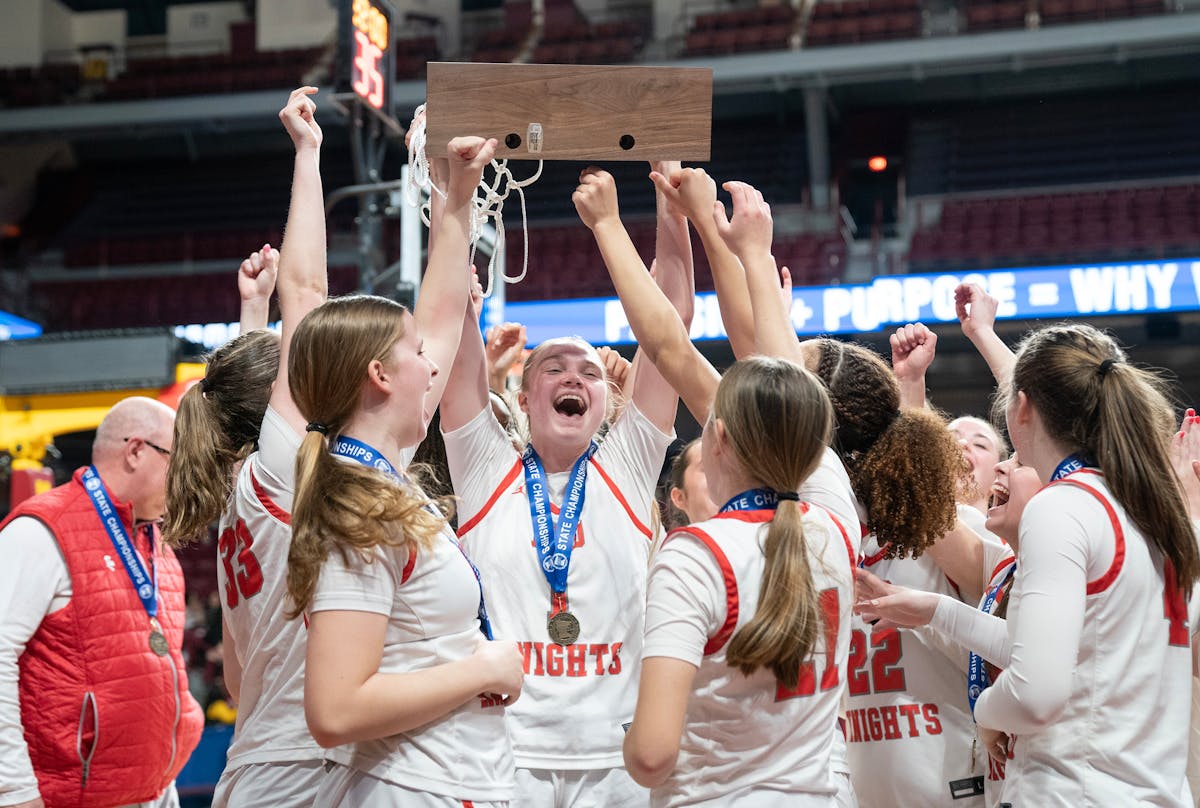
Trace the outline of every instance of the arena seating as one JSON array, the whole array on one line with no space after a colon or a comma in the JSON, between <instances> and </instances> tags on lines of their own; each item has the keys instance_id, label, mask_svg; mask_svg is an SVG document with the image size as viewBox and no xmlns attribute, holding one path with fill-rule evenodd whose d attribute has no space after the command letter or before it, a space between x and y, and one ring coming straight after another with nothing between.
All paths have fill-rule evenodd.
<instances>
[{"instance_id":1,"label":"arena seating","mask_svg":"<svg viewBox=\"0 0 1200 808\"><path fill-rule=\"evenodd\" d=\"M70 280L42 281L34 280L30 286L30 296L35 315L47 331L101 329L236 321L238 317L238 297L234 273L236 266L231 264L229 271L217 274L177 275L166 276L151 274L109 279L94 279L84 282ZM357 289L357 269L353 267L330 267L330 294L343 294Z\"/></svg>"},{"instance_id":2,"label":"arena seating","mask_svg":"<svg viewBox=\"0 0 1200 808\"><path fill-rule=\"evenodd\" d=\"M1200 185L1165 186L1057 193L982 199L946 199L937 224L917 230L912 241L910 260L913 270L934 269L954 265L980 268L1042 262L1157 258L1200 251Z\"/></svg>"},{"instance_id":3,"label":"arena seating","mask_svg":"<svg viewBox=\"0 0 1200 808\"><path fill-rule=\"evenodd\" d=\"M816 4L806 28L804 42L805 47L848 44L893 39L920 37L922 16L919 0L825 0Z\"/></svg>"},{"instance_id":4,"label":"arena seating","mask_svg":"<svg viewBox=\"0 0 1200 808\"><path fill-rule=\"evenodd\" d=\"M791 5L781 5L698 15L685 40L685 56L723 55L728 53L787 49L794 29L796 13Z\"/></svg>"}]
</instances>

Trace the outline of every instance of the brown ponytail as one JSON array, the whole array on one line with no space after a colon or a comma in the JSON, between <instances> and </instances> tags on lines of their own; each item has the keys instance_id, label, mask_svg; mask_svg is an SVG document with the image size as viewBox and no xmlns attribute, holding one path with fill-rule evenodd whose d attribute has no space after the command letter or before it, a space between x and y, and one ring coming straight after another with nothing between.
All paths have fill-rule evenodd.
<instances>
[{"instance_id":1,"label":"brown ponytail","mask_svg":"<svg viewBox=\"0 0 1200 808\"><path fill-rule=\"evenodd\" d=\"M1179 485L1170 462L1169 443L1174 431L1174 418L1163 381L1152 373L1129 364L1123 352L1109 336L1088 325L1066 324L1042 329L1025 338L1018 350L1009 399L1023 391L1038 413L1051 438L1099 464L1109 489L1148 542L1172 562L1178 587L1187 594L1200 576L1200 553Z\"/></svg>"},{"instance_id":2,"label":"brown ponytail","mask_svg":"<svg viewBox=\"0 0 1200 808\"><path fill-rule=\"evenodd\" d=\"M215 351L207 358L205 378L186 392L180 400L174 427L174 443L167 478L167 506L162 530L165 541L173 546L181 546L201 536L213 522L218 520L232 493L234 466L254 451L279 364L280 348L278 335L265 330L255 330L239 336Z\"/></svg>"},{"instance_id":3,"label":"brown ponytail","mask_svg":"<svg viewBox=\"0 0 1200 808\"><path fill-rule=\"evenodd\" d=\"M832 408L820 382L804 369L789 361L756 357L736 362L724 375L716 393L712 415L723 422L733 453L745 471L761 484L781 492L795 492L817 466L830 436ZM784 685L795 686L802 663L811 657L822 631L823 619L812 575L799 502L786 500L780 502L763 541L765 565L755 616L734 634L726 650L726 662L748 676L760 668L768 668Z\"/></svg>"},{"instance_id":4,"label":"brown ponytail","mask_svg":"<svg viewBox=\"0 0 1200 808\"><path fill-rule=\"evenodd\" d=\"M329 441L340 434L357 409L368 366L374 360L385 361L395 342L403 336L408 310L389 300L373 296L357 295L328 300L305 317L293 336L289 360L289 383L292 397L304 418L324 429L308 431L297 454L291 542L288 561L288 588L294 605L289 617L299 616L310 604L322 565L333 549L345 559L353 552L368 560L372 548L379 546L405 546L411 554L428 547L447 523L440 513L427 507L432 503L417 486L400 484L376 469L337 460L329 453Z\"/></svg>"}]
</instances>

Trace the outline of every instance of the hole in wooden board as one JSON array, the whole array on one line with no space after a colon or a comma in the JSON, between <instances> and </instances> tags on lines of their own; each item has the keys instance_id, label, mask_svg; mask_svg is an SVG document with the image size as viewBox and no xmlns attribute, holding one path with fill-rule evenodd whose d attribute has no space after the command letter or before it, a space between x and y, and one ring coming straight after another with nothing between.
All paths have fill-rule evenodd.
<instances>
[{"instance_id":1,"label":"hole in wooden board","mask_svg":"<svg viewBox=\"0 0 1200 808\"><path fill-rule=\"evenodd\" d=\"M633 148L636 142L634 137L629 134L625 134L620 137L619 142L620 147L624 150L629 150Z\"/></svg>"},{"instance_id":2,"label":"hole in wooden board","mask_svg":"<svg viewBox=\"0 0 1200 808\"><path fill-rule=\"evenodd\" d=\"M505 139L505 144L508 149L516 149L520 147L522 143L522 139L520 135L516 133L509 133Z\"/></svg>"}]
</instances>

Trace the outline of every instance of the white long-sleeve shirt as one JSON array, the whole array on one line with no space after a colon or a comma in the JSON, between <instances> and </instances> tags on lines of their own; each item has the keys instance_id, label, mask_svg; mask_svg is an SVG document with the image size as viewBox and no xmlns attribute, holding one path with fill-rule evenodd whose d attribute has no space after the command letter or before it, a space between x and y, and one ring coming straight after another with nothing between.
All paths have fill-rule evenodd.
<instances>
[{"instance_id":1,"label":"white long-sleeve shirt","mask_svg":"<svg viewBox=\"0 0 1200 808\"><path fill-rule=\"evenodd\" d=\"M39 791L22 730L18 683L19 677L18 661L45 617L67 605L72 594L70 577L58 543L43 523L31 517L17 517L0 532L0 546L4 554L4 563L0 565L0 806L13 805L38 798Z\"/></svg>"},{"instance_id":2,"label":"white long-sleeve shirt","mask_svg":"<svg viewBox=\"0 0 1200 808\"><path fill-rule=\"evenodd\" d=\"M1096 472L1083 470L1039 492L1028 504L1021 518L1019 564L1010 596L1007 625L1011 641L1010 663L975 705L977 723L1017 736L1014 758L1007 767L1004 797L1015 805L1063 806L1182 805L1190 700L1190 633L1187 616L1165 611L1164 600L1171 598L1162 555L1148 544Z\"/></svg>"}]
</instances>

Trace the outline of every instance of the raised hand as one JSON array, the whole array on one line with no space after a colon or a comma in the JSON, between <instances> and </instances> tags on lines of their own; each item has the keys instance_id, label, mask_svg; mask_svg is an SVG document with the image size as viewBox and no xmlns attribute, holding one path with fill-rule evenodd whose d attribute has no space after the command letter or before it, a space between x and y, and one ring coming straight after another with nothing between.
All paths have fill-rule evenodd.
<instances>
[{"instance_id":1,"label":"raised hand","mask_svg":"<svg viewBox=\"0 0 1200 808\"><path fill-rule=\"evenodd\" d=\"M278 272L279 252L267 244L261 249L252 253L241 264L238 271L238 287L240 297L243 303L258 300L269 300L274 291Z\"/></svg>"},{"instance_id":2,"label":"raised hand","mask_svg":"<svg viewBox=\"0 0 1200 808\"><path fill-rule=\"evenodd\" d=\"M933 362L936 351L937 336L921 322L900 327L890 337L893 371L899 379L923 379L928 368Z\"/></svg>"},{"instance_id":3,"label":"raised hand","mask_svg":"<svg viewBox=\"0 0 1200 808\"><path fill-rule=\"evenodd\" d=\"M488 330L485 348L489 386L492 390L501 391L505 388L505 381L512 366L518 361L527 343L526 327L518 323L505 322Z\"/></svg>"},{"instance_id":4,"label":"raised hand","mask_svg":"<svg viewBox=\"0 0 1200 808\"><path fill-rule=\"evenodd\" d=\"M665 171L656 164L655 169L649 176L670 207L686 216L697 228L712 227L712 216L713 206L716 201L716 185L712 178L701 168L675 168Z\"/></svg>"},{"instance_id":5,"label":"raised hand","mask_svg":"<svg viewBox=\"0 0 1200 808\"><path fill-rule=\"evenodd\" d=\"M974 340L976 335L993 330L999 303L997 299L989 295L978 284L960 284L955 290L955 300L956 312L964 334L970 339Z\"/></svg>"},{"instance_id":6,"label":"raised hand","mask_svg":"<svg viewBox=\"0 0 1200 808\"><path fill-rule=\"evenodd\" d=\"M483 169L494 157L497 140L473 136L452 138L447 145L448 163L448 170L446 206L448 211L457 211L470 203L482 176Z\"/></svg>"},{"instance_id":7,"label":"raised hand","mask_svg":"<svg viewBox=\"0 0 1200 808\"><path fill-rule=\"evenodd\" d=\"M608 382L619 391L624 391L632 366L631 362L615 350L607 346L601 346L597 350L604 365Z\"/></svg>"},{"instance_id":8,"label":"raised hand","mask_svg":"<svg viewBox=\"0 0 1200 808\"><path fill-rule=\"evenodd\" d=\"M582 221L591 230L602 224L619 222L619 210L615 182L611 174L594 166L590 166L581 173L579 183L571 198Z\"/></svg>"},{"instance_id":9,"label":"raised hand","mask_svg":"<svg viewBox=\"0 0 1200 808\"><path fill-rule=\"evenodd\" d=\"M770 208L759 191L749 184L737 181L724 183L723 188L732 195L734 212L732 219L727 218L724 206L719 202L714 202L712 208L713 218L718 233L729 249L745 263L748 257L770 256L773 231L773 222Z\"/></svg>"},{"instance_id":10,"label":"raised hand","mask_svg":"<svg viewBox=\"0 0 1200 808\"><path fill-rule=\"evenodd\" d=\"M524 660L514 641L493 641L481 639L473 655L480 669L488 678L484 693L504 696L503 704L510 705L516 701L522 690L524 674Z\"/></svg>"},{"instance_id":11,"label":"raised hand","mask_svg":"<svg viewBox=\"0 0 1200 808\"><path fill-rule=\"evenodd\" d=\"M1189 408L1185 413L1178 432L1171 441L1170 452L1172 465L1175 472L1189 512L1189 516L1194 520L1200 519L1200 419L1193 408Z\"/></svg>"},{"instance_id":12,"label":"raised hand","mask_svg":"<svg viewBox=\"0 0 1200 808\"><path fill-rule=\"evenodd\" d=\"M781 303L787 318L790 322L793 303L793 284L790 269L784 266L779 269L781 283L780 294Z\"/></svg>"},{"instance_id":13,"label":"raised hand","mask_svg":"<svg viewBox=\"0 0 1200 808\"><path fill-rule=\"evenodd\" d=\"M296 89L290 94L287 104L279 113L279 117L292 140L297 152L310 149L314 150L319 149L323 141L322 130L315 120L316 105L309 96L319 92L317 87L305 86Z\"/></svg>"}]
</instances>

